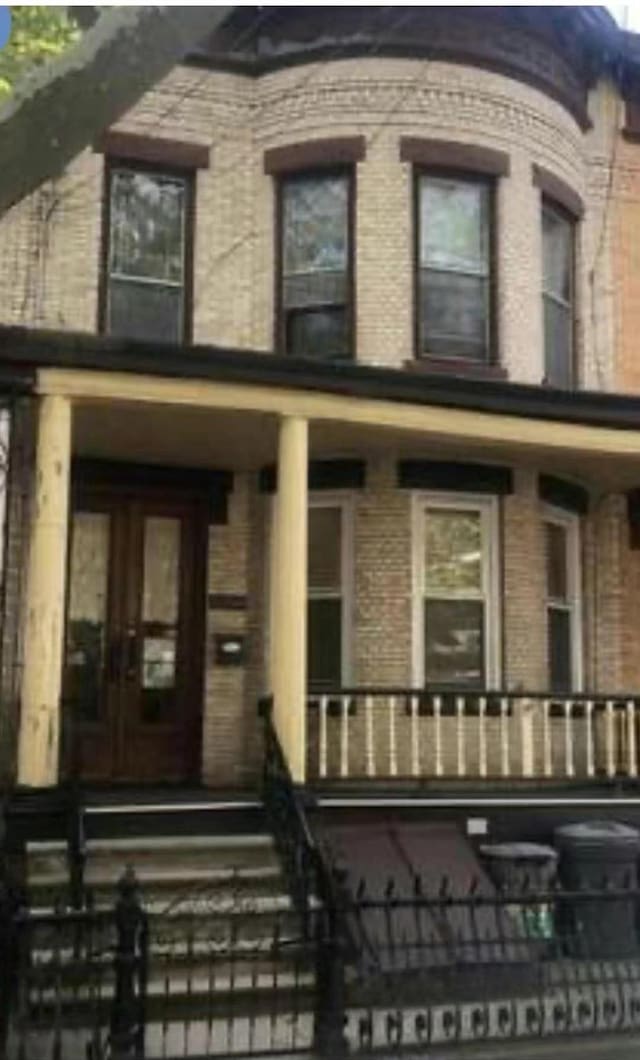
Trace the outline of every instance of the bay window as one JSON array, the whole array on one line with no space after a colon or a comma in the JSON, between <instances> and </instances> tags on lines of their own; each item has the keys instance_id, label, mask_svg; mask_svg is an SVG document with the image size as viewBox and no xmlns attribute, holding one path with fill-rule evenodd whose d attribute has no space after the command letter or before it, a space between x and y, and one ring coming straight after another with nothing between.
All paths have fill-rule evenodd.
<instances>
[{"instance_id":1,"label":"bay window","mask_svg":"<svg viewBox=\"0 0 640 1060\"><path fill-rule=\"evenodd\" d=\"M351 269L350 206L352 177L349 171L317 171L282 177L280 188L280 210L279 345L284 352L292 355L330 360L348 357L352 352L351 319Z\"/></svg>"},{"instance_id":2,"label":"bay window","mask_svg":"<svg viewBox=\"0 0 640 1060\"><path fill-rule=\"evenodd\" d=\"M580 603L579 518L574 515L549 509L545 515L544 528L546 580L546 605L548 670L549 688L555 692L567 692L579 690L581 681Z\"/></svg>"},{"instance_id":3,"label":"bay window","mask_svg":"<svg viewBox=\"0 0 640 1060\"><path fill-rule=\"evenodd\" d=\"M189 175L175 175L112 163L108 171L107 216L103 314L103 328L109 334L131 338L178 343L184 341L188 333L186 294L187 278L189 198L191 194Z\"/></svg>"},{"instance_id":4,"label":"bay window","mask_svg":"<svg viewBox=\"0 0 640 1060\"><path fill-rule=\"evenodd\" d=\"M486 362L491 359L491 288L492 186L490 180L423 173L418 175L418 272L417 287L419 356Z\"/></svg>"},{"instance_id":5,"label":"bay window","mask_svg":"<svg viewBox=\"0 0 640 1060\"><path fill-rule=\"evenodd\" d=\"M574 221L560 208L544 200L542 210L543 281L542 300L543 304L544 336L545 382L558 387L571 387L574 382L573 268L574 250Z\"/></svg>"},{"instance_id":6,"label":"bay window","mask_svg":"<svg viewBox=\"0 0 640 1060\"><path fill-rule=\"evenodd\" d=\"M468 499L462 496L446 498L432 496L420 498L417 537L419 544L418 569L417 630L422 678L427 687L449 686L483 689L491 686L497 681L498 619L495 500L491 498Z\"/></svg>"},{"instance_id":7,"label":"bay window","mask_svg":"<svg viewBox=\"0 0 640 1060\"><path fill-rule=\"evenodd\" d=\"M348 633L347 616L347 565L346 561L348 542L347 503L323 498L310 503L308 529L308 685L313 690L340 687L346 679L347 664L346 647Z\"/></svg>"}]
</instances>

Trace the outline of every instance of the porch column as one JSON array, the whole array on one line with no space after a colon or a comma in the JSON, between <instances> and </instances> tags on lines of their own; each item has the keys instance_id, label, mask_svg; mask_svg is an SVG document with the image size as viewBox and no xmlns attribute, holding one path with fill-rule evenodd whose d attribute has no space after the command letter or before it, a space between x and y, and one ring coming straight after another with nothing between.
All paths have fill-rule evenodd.
<instances>
[{"instance_id":1,"label":"porch column","mask_svg":"<svg viewBox=\"0 0 640 1060\"><path fill-rule=\"evenodd\" d=\"M58 781L61 675L62 669L71 439L71 408L69 399L61 396L44 396L40 404L36 458L35 492L32 517L26 585L20 727L18 754L18 784L44 788Z\"/></svg>"},{"instance_id":2,"label":"porch column","mask_svg":"<svg viewBox=\"0 0 640 1060\"><path fill-rule=\"evenodd\" d=\"M307 614L307 532L308 424L306 418L284 417L280 422L277 476L276 515L274 525L272 638L271 643L272 661L271 668L275 726L294 781L302 784L305 779L306 756Z\"/></svg>"}]
</instances>

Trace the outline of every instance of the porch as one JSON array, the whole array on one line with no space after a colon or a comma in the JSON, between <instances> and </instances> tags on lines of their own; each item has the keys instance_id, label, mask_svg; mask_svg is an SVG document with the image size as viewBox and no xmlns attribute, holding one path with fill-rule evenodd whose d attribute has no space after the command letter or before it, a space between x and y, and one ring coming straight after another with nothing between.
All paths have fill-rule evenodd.
<instances>
[{"instance_id":1,"label":"porch","mask_svg":"<svg viewBox=\"0 0 640 1060\"><path fill-rule=\"evenodd\" d=\"M307 697L307 781L317 792L362 794L381 789L406 794L437 790L462 793L474 790L501 794L535 789L538 794L563 788L596 785L618 790L638 779L640 699L633 695L574 693L565 696L543 692L513 692L369 687L327 690Z\"/></svg>"},{"instance_id":2,"label":"porch","mask_svg":"<svg viewBox=\"0 0 640 1060\"><path fill-rule=\"evenodd\" d=\"M114 739L130 758L122 775L103 769L102 782L203 784L211 788L255 788L261 771L262 737L255 704L271 696L275 723L294 781L326 792L452 790L483 792L532 787L633 789L638 771L636 604L640 571L625 494L637 486L640 435L618 407L586 407L588 395L564 395L561 420L544 393L504 384L470 388L460 380L443 396L441 382L395 396L399 373L339 366L293 366L258 355L238 355L238 364L212 350L183 376L169 379L110 350L108 371L101 351L89 350L83 371L52 360L38 371L38 437L35 459L36 502L31 523L19 684L17 782L24 788L55 787L77 757L79 728L100 753ZM114 564L113 542L102 545L115 574L100 598L110 617L97 615L97 595L84 615L74 609L74 520L96 510L107 515L126 557ZM177 615L143 613L157 606L143 585L148 534L142 519L179 519L185 562L172 559ZM68 686L69 634L74 621L101 625L92 679L105 698L94 720L79 717ZM171 490L205 499L204 527L188 537L184 516L171 509ZM107 468L128 505L126 521L95 502ZM175 768L168 756L184 740L179 727L187 716L193 740L186 764ZM155 665L169 691L164 707L148 676ZM186 588L195 599L192 624L182 624ZM151 487L154 501L145 516L143 493ZM153 740L164 748L150 771ZM151 658L150 648L169 652L170 659ZM379 390L358 394L361 379ZM89 466L102 481L81 479ZM548 578L559 578L554 596ZM157 566L155 584L167 574Z\"/></svg>"}]
</instances>

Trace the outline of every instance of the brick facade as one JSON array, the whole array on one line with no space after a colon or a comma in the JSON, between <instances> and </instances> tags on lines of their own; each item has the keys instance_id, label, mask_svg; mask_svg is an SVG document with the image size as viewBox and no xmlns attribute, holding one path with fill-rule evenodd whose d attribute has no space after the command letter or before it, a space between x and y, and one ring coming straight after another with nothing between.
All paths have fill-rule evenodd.
<instances>
[{"instance_id":1,"label":"brick facade","mask_svg":"<svg viewBox=\"0 0 640 1060\"><path fill-rule=\"evenodd\" d=\"M586 212L578 230L576 273L576 329L580 384L596 389L640 389L633 349L638 303L636 168L640 182L640 147L622 143L615 163L621 202L612 212L610 171L619 105L613 90L601 82L590 95L591 129L585 133L563 106L534 88L491 71L446 63L375 57L306 64L256 77L178 66L117 124L117 129L198 143L211 148L211 167L197 171L193 341L268 351L274 347L274 182L262 167L265 150L325 137L364 135L367 157L357 165L355 230L357 360L402 369L414 355L412 169L398 155L401 136L454 140L507 153L511 172L496 182L497 310L500 360L511 381L538 384L543 378L540 193L532 178L534 164L553 172L582 198ZM227 525L210 529L208 594L232 594L247 599L244 608L209 607L206 633L203 720L203 778L211 784L241 786L255 781L261 754L256 698L268 690L265 666L268 501L258 490L256 469L236 474ZM0 223L0 320L6 322L92 332L97 322L104 159L88 149L57 179L18 206ZM412 682L412 548L411 493L397 488L394 458L366 452L367 483L353 495L352 681L407 685ZM640 553L628 551L624 503L595 477L585 483L593 498L592 514L582 519L584 681L588 687L619 687L639 679L636 645ZM508 689L544 687L548 676L544 594L544 542L535 464L515 469L515 492L500 500L502 623L501 678ZM215 635L236 632L247 637L247 664L224 669L215 662ZM611 272L610 239L619 246ZM614 359L614 314L618 340ZM456 459L474 459L461 450Z\"/></svg>"},{"instance_id":2,"label":"brick facade","mask_svg":"<svg viewBox=\"0 0 640 1060\"><path fill-rule=\"evenodd\" d=\"M216 611L210 614L207 651L207 688L204 717L203 768L205 780L218 785L248 784L258 777L260 736L256 707L258 697L268 691L264 636L267 624L268 498L260 493L255 476L240 476L231 502L229 525L211 530L209 591L248 593L248 610L239 612ZM368 457L365 488L348 492L352 506L353 562L351 609L351 685L404 686L413 685L413 638L413 591L412 492L398 488L393 458ZM542 691L548 687L543 521L546 509L538 494L538 472L515 467L513 492L499 500L499 549L502 582L499 605L502 629L500 687L513 691ZM628 609L639 593L624 592L624 572L629 569L625 501L620 495L593 499L591 512L580 519L583 614L583 687L593 691L614 691L636 687L640 672L628 665L636 655L622 649L633 637L634 614ZM214 631L246 633L248 654L246 668L225 670L215 666L212 647ZM455 742L453 722L444 733L445 762L452 764ZM317 754L317 720L310 719L310 755ZM352 728L352 753L363 735ZM536 730L536 752L541 762L541 731ZM494 751L498 742L497 721L493 723Z\"/></svg>"}]
</instances>

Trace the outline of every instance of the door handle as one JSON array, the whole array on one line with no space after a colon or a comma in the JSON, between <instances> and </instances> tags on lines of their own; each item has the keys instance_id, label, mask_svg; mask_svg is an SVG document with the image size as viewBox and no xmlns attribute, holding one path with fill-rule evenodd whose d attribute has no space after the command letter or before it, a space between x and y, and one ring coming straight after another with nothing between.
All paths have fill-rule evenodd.
<instances>
[{"instance_id":1,"label":"door handle","mask_svg":"<svg viewBox=\"0 0 640 1060\"><path fill-rule=\"evenodd\" d=\"M126 629L124 640L125 674L126 680L134 680L138 678L139 660L139 647L138 632L136 627L131 626Z\"/></svg>"}]
</instances>

